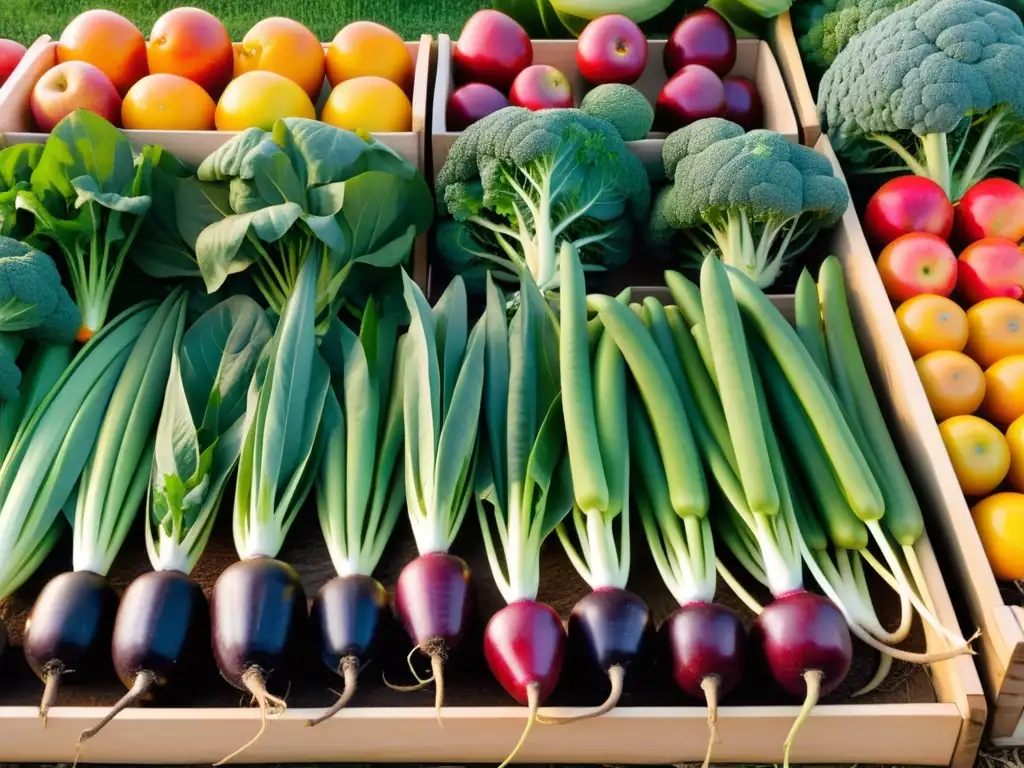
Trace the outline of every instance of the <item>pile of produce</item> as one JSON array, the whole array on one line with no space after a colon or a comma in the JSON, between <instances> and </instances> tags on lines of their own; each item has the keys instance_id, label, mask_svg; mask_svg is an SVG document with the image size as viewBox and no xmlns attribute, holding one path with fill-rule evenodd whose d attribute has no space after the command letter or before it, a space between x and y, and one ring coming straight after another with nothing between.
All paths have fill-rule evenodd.
<instances>
[{"instance_id":1,"label":"pile of produce","mask_svg":"<svg viewBox=\"0 0 1024 768\"><path fill-rule=\"evenodd\" d=\"M156 21L148 39L127 19L109 10L88 10L71 21L57 41L57 64L40 78L31 92L31 110L36 129L46 134L76 109L89 109L115 125L130 129L153 130L241 131L253 127L269 130L278 119L293 117L319 119L328 124L354 131L379 132L411 131L412 122L410 96L413 84L414 61L399 35L375 22L357 21L343 28L326 48L307 27L291 19L275 17L258 22L235 47L220 19L199 8L176 8ZM0 84L4 81L4 54L0 51ZM327 99L318 107L326 78Z\"/></svg>"},{"instance_id":2,"label":"pile of produce","mask_svg":"<svg viewBox=\"0 0 1024 768\"><path fill-rule=\"evenodd\" d=\"M582 94L574 93L569 75L549 64L533 64L533 46L524 28L510 17L495 10L480 10L467 21L452 51L453 77L458 86L448 98L446 123L449 131L461 131L482 118L510 105L535 110L578 107L588 114L603 117L616 124L626 142L644 139L652 129L669 132L706 117L725 117L751 130L763 125L763 106L757 88L749 78L731 74L737 60L736 34L721 15L707 7L687 15L676 25L664 47L663 61L666 80L653 106L634 86L648 68L648 42L640 27L626 16L618 14L601 15L586 25L576 44L577 71L588 90Z\"/></svg>"}]
</instances>

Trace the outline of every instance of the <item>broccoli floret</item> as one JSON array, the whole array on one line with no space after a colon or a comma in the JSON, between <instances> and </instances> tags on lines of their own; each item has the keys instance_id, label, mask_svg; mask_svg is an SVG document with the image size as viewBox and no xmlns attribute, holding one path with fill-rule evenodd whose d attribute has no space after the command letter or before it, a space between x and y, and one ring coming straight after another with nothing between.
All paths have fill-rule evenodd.
<instances>
[{"instance_id":1,"label":"broccoli floret","mask_svg":"<svg viewBox=\"0 0 1024 768\"><path fill-rule=\"evenodd\" d=\"M585 95L579 108L587 114L607 120L615 126L624 141L637 141L645 138L652 128L654 119L654 109L645 96L636 89L624 84L614 83L599 85Z\"/></svg>"},{"instance_id":2,"label":"broccoli floret","mask_svg":"<svg viewBox=\"0 0 1024 768\"><path fill-rule=\"evenodd\" d=\"M895 11L907 6L915 0L814 0L795 4L792 13L793 25L799 47L810 73L817 78L827 69L853 36L864 32Z\"/></svg>"},{"instance_id":3,"label":"broccoli floret","mask_svg":"<svg viewBox=\"0 0 1024 768\"><path fill-rule=\"evenodd\" d=\"M715 253L726 263L741 270L763 288L771 286L789 260L807 250L820 229L837 223L849 204L849 193L843 181L835 177L829 160L810 148L788 142L782 135L765 129L744 133L739 126L721 119L706 119L689 125L669 136L662 150L667 174L673 183L657 195L647 230L647 243L657 250L680 250L698 266L707 253Z\"/></svg>"},{"instance_id":4,"label":"broccoli floret","mask_svg":"<svg viewBox=\"0 0 1024 768\"><path fill-rule=\"evenodd\" d=\"M1002 6L985 0L921 0L893 13L863 33L852 38L823 76L819 90L818 113L837 151L851 163L852 171L910 171L937 181L955 202L977 181L998 170L1016 166L1013 149L1024 140L1024 29L1020 18Z\"/></svg>"},{"instance_id":5,"label":"broccoli floret","mask_svg":"<svg viewBox=\"0 0 1024 768\"><path fill-rule=\"evenodd\" d=\"M444 227L437 241L441 257L455 274L486 266L496 270L496 277L514 275L516 283L523 269L529 269L541 289L549 292L558 288L557 256L561 241L573 242L591 268L609 268L628 260L633 227L646 221L650 206L650 183L641 161L632 154L611 122L570 108L533 111L509 106L473 124L456 139L436 181L438 208L455 219L465 232Z\"/></svg>"},{"instance_id":6,"label":"broccoli floret","mask_svg":"<svg viewBox=\"0 0 1024 768\"><path fill-rule=\"evenodd\" d=\"M31 340L50 345L72 344L81 324L81 313L63 285L57 268L51 257L21 242L8 238L0 238L0 333L21 333Z\"/></svg>"}]
</instances>

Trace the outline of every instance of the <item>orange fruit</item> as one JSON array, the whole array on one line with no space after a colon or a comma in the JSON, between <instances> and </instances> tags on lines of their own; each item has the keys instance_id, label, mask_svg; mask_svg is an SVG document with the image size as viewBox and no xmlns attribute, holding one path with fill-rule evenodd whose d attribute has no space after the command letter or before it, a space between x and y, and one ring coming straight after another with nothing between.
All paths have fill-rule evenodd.
<instances>
[{"instance_id":1,"label":"orange fruit","mask_svg":"<svg viewBox=\"0 0 1024 768\"><path fill-rule=\"evenodd\" d=\"M328 79L333 87L346 80L366 76L382 77L400 86L407 91L411 90L414 68L413 58L399 35L385 26L369 21L360 21L349 24L340 30L330 45L326 55L326 69Z\"/></svg>"},{"instance_id":2,"label":"orange fruit","mask_svg":"<svg viewBox=\"0 0 1024 768\"><path fill-rule=\"evenodd\" d=\"M968 323L966 313L953 301L945 297L932 294L922 294L906 300L898 307L895 314L905 340L912 356L915 360L933 351L944 350L960 352L968 341Z\"/></svg>"},{"instance_id":3,"label":"orange fruit","mask_svg":"<svg viewBox=\"0 0 1024 768\"><path fill-rule=\"evenodd\" d=\"M1024 354L1024 303L1016 299L1005 297L997 297L983 300L966 311L969 328L968 342L964 351L981 365L986 368L1005 357L1018 354Z\"/></svg>"},{"instance_id":4,"label":"orange fruit","mask_svg":"<svg viewBox=\"0 0 1024 768\"><path fill-rule=\"evenodd\" d=\"M113 82L122 98L134 84L148 73L146 42L142 32L126 18L110 10L95 9L87 11L74 18L63 31L57 45L57 63L69 61L84 61L97 67Z\"/></svg>"},{"instance_id":5,"label":"orange fruit","mask_svg":"<svg viewBox=\"0 0 1024 768\"><path fill-rule=\"evenodd\" d=\"M304 89L314 102L318 99L322 89L325 75L325 51L316 35L301 23L287 18L273 17L262 20L246 33L236 53L234 73L236 77L247 72L259 70L271 71L291 79Z\"/></svg>"},{"instance_id":6,"label":"orange fruit","mask_svg":"<svg viewBox=\"0 0 1024 768\"><path fill-rule=\"evenodd\" d=\"M123 102L121 115L123 127L127 129L154 130L214 130L216 104L206 90L196 83L181 76L169 74L154 74L143 78L130 89Z\"/></svg>"},{"instance_id":7,"label":"orange fruit","mask_svg":"<svg viewBox=\"0 0 1024 768\"><path fill-rule=\"evenodd\" d=\"M203 87L214 98L218 97L232 78L234 65L234 52L230 36L224 24L216 17L206 11L192 7L181 7L169 11L159 18L153 26L147 48L149 71L153 73L175 74L189 79Z\"/></svg>"},{"instance_id":8,"label":"orange fruit","mask_svg":"<svg viewBox=\"0 0 1024 768\"><path fill-rule=\"evenodd\" d=\"M939 430L959 483L964 494L969 497L979 497L987 495L997 488L1006 476L1010 465L1010 452L1005 437L995 426L975 415L953 416L939 424Z\"/></svg>"},{"instance_id":9,"label":"orange fruit","mask_svg":"<svg viewBox=\"0 0 1024 768\"><path fill-rule=\"evenodd\" d=\"M215 122L218 131L241 131L251 127L257 127L269 131L277 120L285 117L316 118L315 108L308 95L295 83L282 75L265 71L254 71L242 75L230 83L222 95L216 107Z\"/></svg>"},{"instance_id":10,"label":"orange fruit","mask_svg":"<svg viewBox=\"0 0 1024 768\"><path fill-rule=\"evenodd\" d=\"M985 371L986 386L983 407L984 416L1003 426L1009 425L1024 413L1024 354L1004 358L995 363Z\"/></svg>"},{"instance_id":11,"label":"orange fruit","mask_svg":"<svg viewBox=\"0 0 1024 768\"><path fill-rule=\"evenodd\" d=\"M991 567L998 580L1024 580L1024 493L1001 492L988 497L978 502L971 510L974 521Z\"/></svg>"},{"instance_id":12,"label":"orange fruit","mask_svg":"<svg viewBox=\"0 0 1024 768\"><path fill-rule=\"evenodd\" d=\"M367 76L344 81L334 88L325 104L321 118L325 123L351 131L382 132L403 132L412 130L412 110L410 101L403 90L396 84L381 77Z\"/></svg>"},{"instance_id":13,"label":"orange fruit","mask_svg":"<svg viewBox=\"0 0 1024 768\"><path fill-rule=\"evenodd\" d=\"M951 417L974 413L984 401L986 381L980 366L961 352L938 350L921 357L915 364L931 408L937 420L942 421Z\"/></svg>"},{"instance_id":14,"label":"orange fruit","mask_svg":"<svg viewBox=\"0 0 1024 768\"><path fill-rule=\"evenodd\" d=\"M1024 492L1024 416L1020 416L1012 423L1005 434L1011 457L1010 466L1007 477L1007 481L1015 490Z\"/></svg>"}]
</instances>

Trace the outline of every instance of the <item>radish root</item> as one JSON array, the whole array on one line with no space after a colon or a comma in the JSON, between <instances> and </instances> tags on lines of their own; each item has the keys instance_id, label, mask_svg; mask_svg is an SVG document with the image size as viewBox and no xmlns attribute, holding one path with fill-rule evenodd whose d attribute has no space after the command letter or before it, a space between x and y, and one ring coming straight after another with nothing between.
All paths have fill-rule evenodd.
<instances>
[{"instance_id":1,"label":"radish root","mask_svg":"<svg viewBox=\"0 0 1024 768\"><path fill-rule=\"evenodd\" d=\"M540 702L540 683L534 682L527 685L528 711L528 716L526 725L522 734L518 742L512 751L498 768L506 768L515 758L525 743L529 734L537 720L537 716Z\"/></svg>"},{"instance_id":2,"label":"radish root","mask_svg":"<svg viewBox=\"0 0 1024 768\"><path fill-rule=\"evenodd\" d=\"M625 672L625 668L621 665L612 665L607 672L611 685L611 690L605 702L595 709L575 716L557 717L545 717L539 714L537 716L537 722L543 725L563 725L599 717L613 710L617 705L623 691Z\"/></svg>"},{"instance_id":3,"label":"radish root","mask_svg":"<svg viewBox=\"0 0 1024 768\"><path fill-rule=\"evenodd\" d=\"M62 675L73 671L65 669L60 660L48 663L44 669L44 690L39 709L39 716L42 720L44 730L47 725L49 709L56 703Z\"/></svg>"},{"instance_id":4,"label":"radish root","mask_svg":"<svg viewBox=\"0 0 1024 768\"><path fill-rule=\"evenodd\" d=\"M720 740L717 728L719 680L716 676L707 676L701 682L701 687L705 694L708 712L708 721L709 737L705 758L700 768L709 768L713 747Z\"/></svg>"},{"instance_id":5,"label":"radish root","mask_svg":"<svg viewBox=\"0 0 1024 768\"><path fill-rule=\"evenodd\" d=\"M136 675L132 687L108 712L95 726L84 730L80 733L76 750L76 764L77 762L77 755L83 743L96 735L120 713L125 709L136 704L145 698L157 683L156 677L151 671L143 670Z\"/></svg>"},{"instance_id":6,"label":"radish root","mask_svg":"<svg viewBox=\"0 0 1024 768\"><path fill-rule=\"evenodd\" d=\"M268 718L282 714L287 708L287 704L283 699L269 693L266 689L263 671L257 667L253 666L243 674L242 682L260 708L261 724L256 735L248 742L221 760L213 764L214 768L227 763L254 745L262 736L266 730L268 723Z\"/></svg>"},{"instance_id":7,"label":"radish root","mask_svg":"<svg viewBox=\"0 0 1024 768\"><path fill-rule=\"evenodd\" d=\"M358 661L355 656L346 656L340 661L339 672L343 679L343 689L337 701L319 717L304 723L308 727L315 726L331 718L347 705L356 692L358 677Z\"/></svg>"},{"instance_id":8,"label":"radish root","mask_svg":"<svg viewBox=\"0 0 1024 768\"><path fill-rule=\"evenodd\" d=\"M820 695L823 673L819 670L807 670L803 675L806 685L806 696L802 707L784 743L784 757L783 768L789 768L789 760L791 747L800 728L808 718L813 708L817 705Z\"/></svg>"},{"instance_id":9,"label":"radish root","mask_svg":"<svg viewBox=\"0 0 1024 768\"><path fill-rule=\"evenodd\" d=\"M421 690L431 683L435 683L435 709L438 722L443 728L441 713L444 701L444 662L447 656L447 650L442 639L436 638L414 647L407 657L407 663L411 672L418 683L406 686L391 684L384 675L383 679L386 686L392 690L399 692L413 692ZM414 667L412 661L414 654L418 651L430 658L432 675L427 678L420 678Z\"/></svg>"},{"instance_id":10,"label":"radish root","mask_svg":"<svg viewBox=\"0 0 1024 768\"><path fill-rule=\"evenodd\" d=\"M861 688L851 694L851 698L856 698L876 690L886 679L891 669L893 657L883 652L880 656L879 664L874 675L870 681Z\"/></svg>"}]
</instances>

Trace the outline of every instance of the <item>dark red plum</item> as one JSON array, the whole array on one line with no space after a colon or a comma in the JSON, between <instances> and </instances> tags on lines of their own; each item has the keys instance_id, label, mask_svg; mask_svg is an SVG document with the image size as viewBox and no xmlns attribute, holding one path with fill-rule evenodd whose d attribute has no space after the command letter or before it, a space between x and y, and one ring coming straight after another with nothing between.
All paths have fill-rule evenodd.
<instances>
[{"instance_id":1,"label":"dark red plum","mask_svg":"<svg viewBox=\"0 0 1024 768\"><path fill-rule=\"evenodd\" d=\"M726 101L726 111L724 117L729 120L736 123L747 131L763 128L764 112L763 103L755 84L747 78L738 76L731 76L723 79Z\"/></svg>"},{"instance_id":2,"label":"dark red plum","mask_svg":"<svg viewBox=\"0 0 1024 768\"><path fill-rule=\"evenodd\" d=\"M684 67L669 80L662 89L657 99L655 115L655 126L657 130L671 132L702 119L712 117L723 117L726 113L727 105L725 89L719 76L706 67L698 64L691 64Z\"/></svg>"},{"instance_id":3,"label":"dark red plum","mask_svg":"<svg viewBox=\"0 0 1024 768\"><path fill-rule=\"evenodd\" d=\"M698 64L706 67L722 77L728 75L735 65L737 54L737 44L735 34L725 18L712 9L703 8L689 14L679 22L669 37L664 50L664 63L666 74L671 77L687 65Z\"/></svg>"},{"instance_id":4,"label":"dark red plum","mask_svg":"<svg viewBox=\"0 0 1024 768\"><path fill-rule=\"evenodd\" d=\"M470 125L492 113L510 105L506 95L492 86L484 83L468 83L454 91L449 98L446 114L446 126L449 131L463 131Z\"/></svg>"},{"instance_id":5,"label":"dark red plum","mask_svg":"<svg viewBox=\"0 0 1024 768\"><path fill-rule=\"evenodd\" d=\"M109 669L108 651L118 606L118 597L104 577L89 571L72 571L60 574L48 582L40 593L26 621L23 648L26 660L34 673L45 685L39 713L44 719L56 700L61 682L65 676L74 673L76 680L88 680L96 674Z\"/></svg>"}]
</instances>

